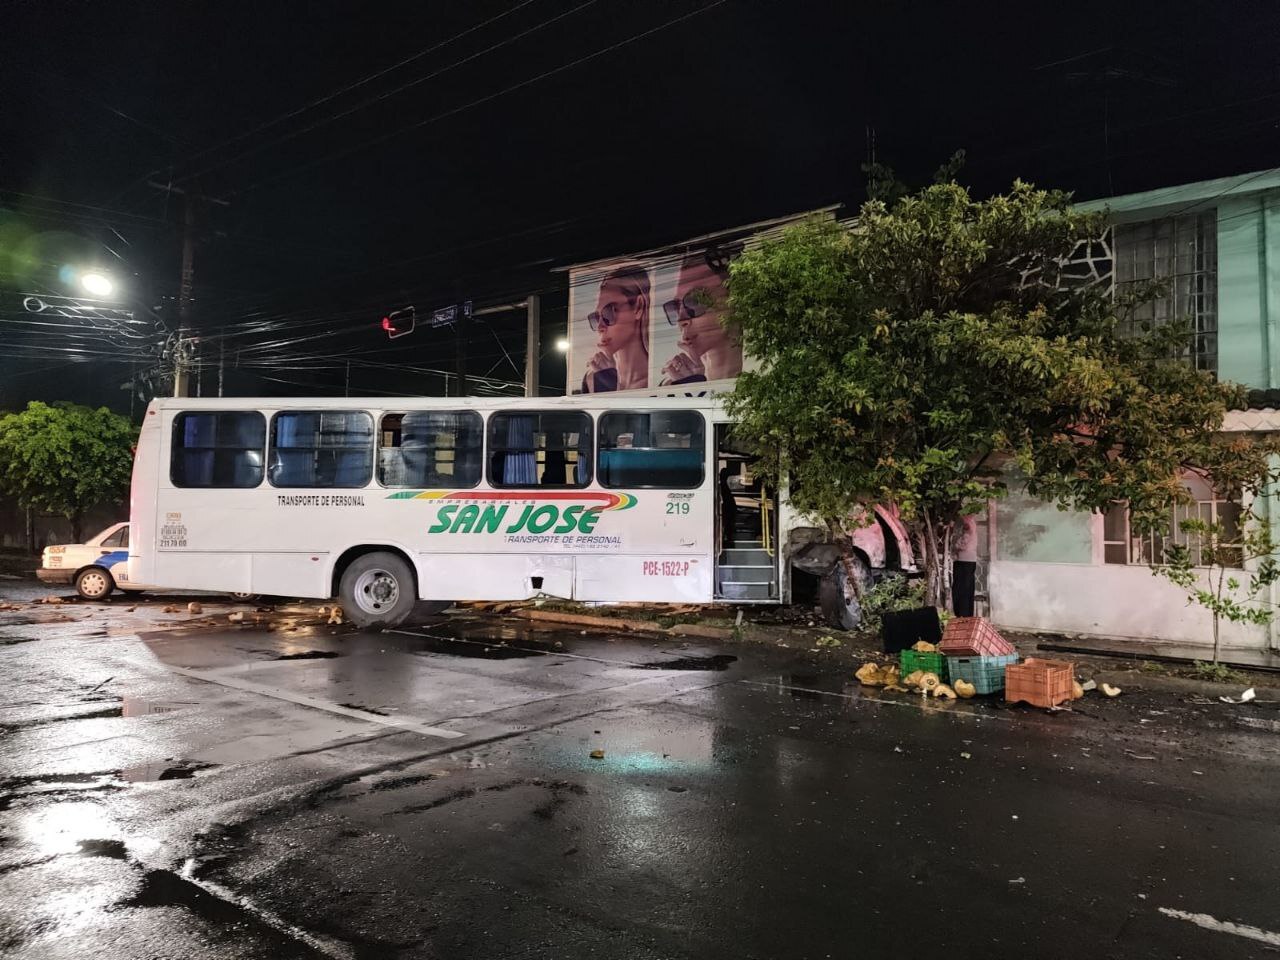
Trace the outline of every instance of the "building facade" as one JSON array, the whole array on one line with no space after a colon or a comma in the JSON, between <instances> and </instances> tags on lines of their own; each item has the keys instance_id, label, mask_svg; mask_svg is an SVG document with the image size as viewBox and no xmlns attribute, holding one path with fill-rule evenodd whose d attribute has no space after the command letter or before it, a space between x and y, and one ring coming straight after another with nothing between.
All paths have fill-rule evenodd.
<instances>
[{"instance_id":1,"label":"building facade","mask_svg":"<svg viewBox=\"0 0 1280 960\"><path fill-rule=\"evenodd\" d=\"M1251 389L1253 409L1230 413L1224 426L1229 430L1280 430L1280 273L1280 169L1085 203L1081 208L1106 212L1110 226L1103 239L1080 253L1080 275L1121 292L1127 284L1158 278L1167 284L1167 296L1145 307L1137 321L1156 324L1176 318L1189 319L1194 331L1186 360ZM986 591L991 618L1004 627L1161 644L1182 655L1211 650L1213 621L1205 609L1187 604L1184 592L1153 572L1151 561L1160 554L1160 537L1133 537L1122 504L1103 515L1067 512L1017 492L991 506L987 519ZM1280 653L1280 621L1266 626L1222 624L1222 642L1232 660L1272 663ZM1230 525L1241 507L1216 498L1212 490L1193 488L1194 506L1170 518L1170 536L1177 537L1177 521L1193 514ZM1273 497L1263 503L1278 514ZM1280 516L1266 519L1280 527ZM1280 588L1270 599L1280 603Z\"/></svg>"}]
</instances>

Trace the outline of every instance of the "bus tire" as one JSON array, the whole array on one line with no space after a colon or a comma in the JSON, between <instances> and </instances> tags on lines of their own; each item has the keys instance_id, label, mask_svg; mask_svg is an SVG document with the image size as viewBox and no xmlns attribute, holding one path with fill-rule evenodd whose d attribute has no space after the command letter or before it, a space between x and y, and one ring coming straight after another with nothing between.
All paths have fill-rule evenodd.
<instances>
[{"instance_id":1,"label":"bus tire","mask_svg":"<svg viewBox=\"0 0 1280 960\"><path fill-rule=\"evenodd\" d=\"M77 574L74 582L77 593L81 598L92 601L105 600L115 588L115 583L109 571L99 566L88 566Z\"/></svg>"},{"instance_id":2,"label":"bus tire","mask_svg":"<svg viewBox=\"0 0 1280 960\"><path fill-rule=\"evenodd\" d=\"M362 628L383 629L399 625L413 610L417 601L414 575L408 564L396 554L381 551L363 555L354 560L343 573L339 587L339 598L346 619Z\"/></svg>"}]
</instances>

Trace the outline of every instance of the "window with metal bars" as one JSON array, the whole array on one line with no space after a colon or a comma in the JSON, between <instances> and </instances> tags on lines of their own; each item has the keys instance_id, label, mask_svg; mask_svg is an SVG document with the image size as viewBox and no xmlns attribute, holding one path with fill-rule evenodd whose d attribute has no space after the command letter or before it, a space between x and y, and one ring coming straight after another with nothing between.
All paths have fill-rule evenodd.
<instances>
[{"instance_id":1,"label":"window with metal bars","mask_svg":"<svg viewBox=\"0 0 1280 960\"><path fill-rule=\"evenodd\" d=\"M1116 224L1113 228L1114 275L1117 293L1147 281L1162 281L1167 287L1165 295L1143 304L1136 309L1130 322L1134 329L1147 329L1178 321L1186 323L1191 330L1183 355L1198 368L1217 374L1218 305L1217 300L1217 211L1210 211L1138 223Z\"/></svg>"},{"instance_id":2,"label":"window with metal bars","mask_svg":"<svg viewBox=\"0 0 1280 960\"><path fill-rule=\"evenodd\" d=\"M1148 565L1165 563L1166 547L1174 544L1187 547L1193 566L1212 566L1216 548L1217 558L1226 566L1240 569L1243 565L1243 548L1240 544L1243 507L1238 500L1224 497L1214 491L1199 478L1188 478L1187 485L1193 498L1192 502L1175 505L1171 510L1168 525L1147 534L1132 530L1126 503L1116 502L1105 512L1103 526L1104 562L1108 564L1125 564ZM1222 539L1216 542L1207 539L1207 535L1182 530L1181 523L1190 519L1200 520L1208 524L1220 524L1223 531Z\"/></svg>"}]
</instances>

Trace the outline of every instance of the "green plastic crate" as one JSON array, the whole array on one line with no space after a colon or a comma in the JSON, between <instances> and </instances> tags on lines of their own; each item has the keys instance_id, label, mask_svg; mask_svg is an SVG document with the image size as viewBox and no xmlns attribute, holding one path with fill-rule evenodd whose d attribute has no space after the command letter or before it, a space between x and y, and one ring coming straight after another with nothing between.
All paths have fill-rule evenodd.
<instances>
[{"instance_id":1,"label":"green plastic crate","mask_svg":"<svg viewBox=\"0 0 1280 960\"><path fill-rule=\"evenodd\" d=\"M900 653L900 673L903 678L916 670L920 670L937 674L942 682L948 682L948 668L947 659L942 653L923 653L908 649L903 649Z\"/></svg>"},{"instance_id":2,"label":"green plastic crate","mask_svg":"<svg viewBox=\"0 0 1280 960\"><path fill-rule=\"evenodd\" d=\"M952 679L963 679L973 684L978 694L990 694L1005 689L1005 669L1008 665L1017 663L1020 657L1016 654L996 656L947 656L948 670Z\"/></svg>"}]
</instances>

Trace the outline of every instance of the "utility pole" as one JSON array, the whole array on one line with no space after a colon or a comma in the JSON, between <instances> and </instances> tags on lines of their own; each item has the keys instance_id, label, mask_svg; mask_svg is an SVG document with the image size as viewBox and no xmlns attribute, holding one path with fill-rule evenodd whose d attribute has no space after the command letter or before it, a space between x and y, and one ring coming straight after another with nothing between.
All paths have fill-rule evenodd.
<instances>
[{"instance_id":1,"label":"utility pole","mask_svg":"<svg viewBox=\"0 0 1280 960\"><path fill-rule=\"evenodd\" d=\"M194 270L193 262L194 247L195 208L191 195L179 190L184 196L184 222L182 262L179 292L179 329L175 354L174 397L190 396L188 345L188 333L191 327L191 306Z\"/></svg>"},{"instance_id":2,"label":"utility pole","mask_svg":"<svg viewBox=\"0 0 1280 960\"><path fill-rule=\"evenodd\" d=\"M209 202L229 207L228 201L218 198L205 196L195 187L189 190L174 185L147 181L150 187L184 197L184 221L182 262L179 291L179 326L174 354L174 397L190 396L190 359L193 346L191 341L194 268L194 254L197 220L197 205Z\"/></svg>"},{"instance_id":3,"label":"utility pole","mask_svg":"<svg viewBox=\"0 0 1280 960\"><path fill-rule=\"evenodd\" d=\"M540 321L540 295L531 293L526 300L527 326L525 374L525 397L538 397L540 390L539 377L539 365L541 352Z\"/></svg>"},{"instance_id":4,"label":"utility pole","mask_svg":"<svg viewBox=\"0 0 1280 960\"><path fill-rule=\"evenodd\" d=\"M223 398L223 382L224 368L225 340L219 339L219 361L218 366L217 397Z\"/></svg>"}]
</instances>

